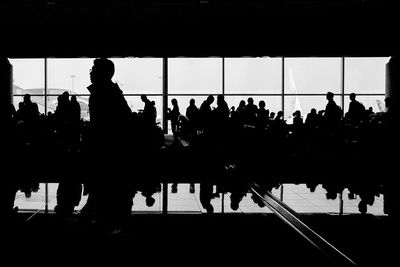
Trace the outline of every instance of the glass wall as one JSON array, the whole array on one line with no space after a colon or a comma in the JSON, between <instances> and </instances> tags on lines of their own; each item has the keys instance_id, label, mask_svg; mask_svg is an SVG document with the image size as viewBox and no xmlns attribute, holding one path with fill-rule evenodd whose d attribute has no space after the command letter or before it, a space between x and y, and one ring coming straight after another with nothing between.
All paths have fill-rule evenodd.
<instances>
[{"instance_id":1,"label":"glass wall","mask_svg":"<svg viewBox=\"0 0 400 267\"><path fill-rule=\"evenodd\" d=\"M111 58L115 65L115 74L113 79L120 87L132 111L138 111L145 107L139 95L146 94L150 100L156 102L158 126L164 125L163 111L170 107L172 98L177 98L181 114L185 114L190 99L195 99L198 108L209 94L224 94L229 107L238 106L240 101L252 97L257 106L260 100L266 101L266 108L275 113L282 110L289 124L293 113L296 109L301 111L304 119L313 107L318 110L325 109L327 101L325 96L328 91L334 92L336 103L341 106L346 113L348 109L349 93L357 93L357 98L367 108L371 107L374 112L384 111L385 83L385 64L389 61L389 57L367 58L342 57L308 58L276 58L266 57L254 58L246 57L231 58L211 57L209 58ZM56 110L57 96L66 91L76 96L81 105L82 119L89 120L88 105L89 93L86 87L90 85L89 71L93 64L93 58L39 58L35 59L10 59L14 72L13 80L14 103L17 110L24 94L28 93L32 95L32 100L38 104L41 114ZM34 197L25 201L27 205L21 204L26 198L24 194L18 194L16 203L27 208L32 206L27 202L35 200L44 201L46 193L49 201L53 200L54 186L47 192L42 184ZM166 60L167 70L162 69ZM45 203L34 205L39 208ZM157 211L161 203L157 202Z\"/></svg>"}]
</instances>

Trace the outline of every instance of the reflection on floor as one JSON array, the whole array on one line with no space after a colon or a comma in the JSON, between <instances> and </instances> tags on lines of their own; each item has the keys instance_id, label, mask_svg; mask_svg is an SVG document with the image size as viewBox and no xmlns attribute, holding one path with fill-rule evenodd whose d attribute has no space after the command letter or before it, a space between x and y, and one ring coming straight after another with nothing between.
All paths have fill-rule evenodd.
<instances>
[{"instance_id":1,"label":"reflection on floor","mask_svg":"<svg viewBox=\"0 0 400 267\"><path fill-rule=\"evenodd\" d=\"M298 213L323 213L338 214L340 210L340 194L333 200L326 197L326 190L320 185L317 186L314 192L310 192L310 189L303 184L286 184L272 190L273 195L280 199ZM206 211L201 205L199 198L199 184L195 184L195 193L189 193L189 184L179 184L177 193L171 193L171 183L168 186L168 211L172 213L180 212L191 213L206 213ZM221 213L224 206L223 213L269 213L271 212L267 207L261 208L252 200L250 192L243 198L237 210L233 210L230 206L230 192L224 195L220 194L211 201L215 213ZM16 196L15 205L21 210L32 210L45 209L45 198L46 184L41 183L38 192L32 192L30 197L19 191ZM134 204L132 210L135 213L160 213L162 209L162 193L157 193L153 195L155 202L151 207L147 206L144 198L139 191L134 198ZM343 213L359 213L358 204L360 200L358 196L354 199L349 198L349 192L346 188L342 194L343 204ZM383 195L375 197L374 205L368 207L368 213L376 215L384 215L383 210ZM53 210L56 204L56 194L58 184L48 184L48 209ZM83 195L80 204L76 209L78 211L83 207L88 197Z\"/></svg>"}]
</instances>

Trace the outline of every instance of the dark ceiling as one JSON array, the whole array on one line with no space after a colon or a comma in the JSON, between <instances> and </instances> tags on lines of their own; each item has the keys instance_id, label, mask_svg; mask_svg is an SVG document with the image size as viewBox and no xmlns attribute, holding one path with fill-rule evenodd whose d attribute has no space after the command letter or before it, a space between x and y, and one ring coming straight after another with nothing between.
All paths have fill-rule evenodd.
<instances>
[{"instance_id":1,"label":"dark ceiling","mask_svg":"<svg viewBox=\"0 0 400 267\"><path fill-rule=\"evenodd\" d=\"M378 0L275 0L268 1L254 0L219 1L215 0L137 1L121 0L105 1L83 0L55 0L51 1L33 0L2 0L0 4L1 45L0 53L8 57L27 57L134 56L370 56L387 56L398 54L399 42L397 37L398 29L395 22L400 14L392 1Z\"/></svg>"}]
</instances>

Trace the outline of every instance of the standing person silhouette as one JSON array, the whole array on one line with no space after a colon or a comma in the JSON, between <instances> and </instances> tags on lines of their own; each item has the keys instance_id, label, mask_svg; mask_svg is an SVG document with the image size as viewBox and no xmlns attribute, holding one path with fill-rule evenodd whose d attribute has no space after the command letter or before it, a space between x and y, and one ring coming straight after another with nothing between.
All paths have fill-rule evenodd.
<instances>
[{"instance_id":1,"label":"standing person silhouette","mask_svg":"<svg viewBox=\"0 0 400 267\"><path fill-rule=\"evenodd\" d=\"M356 100L356 95L355 93L351 93L349 96L350 101L349 106L349 108L347 114L348 118L350 121L352 125L356 125L357 126L363 121L366 119L366 110L364 105L360 102Z\"/></svg>"},{"instance_id":2,"label":"standing person silhouette","mask_svg":"<svg viewBox=\"0 0 400 267\"><path fill-rule=\"evenodd\" d=\"M90 136L89 151L91 167L89 174L89 182L91 185L89 193L88 206L89 211L93 211L97 214L97 219L105 225L110 230L119 232L124 222L128 219L131 214L132 202L132 194L127 177L127 165L132 171L132 164L125 155L130 151L129 140L131 111L118 84L111 82L115 69L113 62L105 58L99 58L94 60L94 64L90 73L90 78L92 83L88 88L90 95L89 101L90 123Z\"/></svg>"},{"instance_id":3,"label":"standing person silhouette","mask_svg":"<svg viewBox=\"0 0 400 267\"><path fill-rule=\"evenodd\" d=\"M171 101L171 103L173 107L173 109L168 108L168 112L167 114L168 118L171 122L171 127L174 138L174 142L178 141L177 140L178 124L179 116L181 115L179 109L178 103L176 99L174 97Z\"/></svg>"}]
</instances>

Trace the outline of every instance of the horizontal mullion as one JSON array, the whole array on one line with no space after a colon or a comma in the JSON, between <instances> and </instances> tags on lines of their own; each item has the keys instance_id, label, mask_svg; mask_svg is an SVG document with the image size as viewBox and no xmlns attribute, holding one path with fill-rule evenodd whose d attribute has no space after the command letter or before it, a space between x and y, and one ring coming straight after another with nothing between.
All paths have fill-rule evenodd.
<instances>
[{"instance_id":1,"label":"horizontal mullion","mask_svg":"<svg viewBox=\"0 0 400 267\"><path fill-rule=\"evenodd\" d=\"M224 96L283 96L326 96L326 93L304 93L292 94L288 93L284 94L273 94L257 93L253 93L233 94L225 93ZM127 96L139 96L143 95L150 96L201 96L218 95L220 94L213 93L209 94L199 93L188 93L170 94L164 95L166 94L152 94L154 93L148 94L144 93L138 94L133 94L127 93L122 95ZM356 93L357 96L385 96L385 94L381 93ZM30 96L59 96L59 94L30 94ZM71 94L69 95L82 96L90 96L90 94ZM334 94L337 96L349 96L350 94L351 93L347 93L343 94ZM13 96L23 96L26 94L15 94Z\"/></svg>"}]
</instances>

